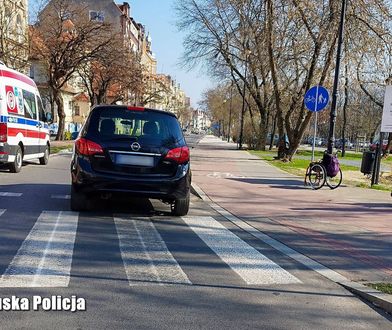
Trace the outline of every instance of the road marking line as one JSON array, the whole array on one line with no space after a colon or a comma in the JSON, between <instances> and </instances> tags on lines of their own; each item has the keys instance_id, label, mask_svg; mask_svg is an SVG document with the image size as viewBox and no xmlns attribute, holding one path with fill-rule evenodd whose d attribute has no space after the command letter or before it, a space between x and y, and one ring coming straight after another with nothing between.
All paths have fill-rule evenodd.
<instances>
[{"instance_id":1,"label":"road marking line","mask_svg":"<svg viewBox=\"0 0 392 330\"><path fill-rule=\"evenodd\" d=\"M121 254L129 283L130 286L137 285L146 285L146 282L155 282L161 285L168 284L185 284L190 285L192 284L177 262L169 251L161 236L149 218L128 218L120 216L114 218L116 228L120 244Z\"/></svg>"},{"instance_id":2,"label":"road marking line","mask_svg":"<svg viewBox=\"0 0 392 330\"><path fill-rule=\"evenodd\" d=\"M23 195L22 193L18 193L6 192L0 192L0 196L3 197L19 197Z\"/></svg>"},{"instance_id":3,"label":"road marking line","mask_svg":"<svg viewBox=\"0 0 392 330\"><path fill-rule=\"evenodd\" d=\"M200 187L193 183L191 184L195 190L203 200L220 214L240 228L277 250L303 265L336 283L349 282L350 280L340 274L316 261L304 255L267 235L261 232L244 221L235 216L228 211L212 201L204 192Z\"/></svg>"},{"instance_id":4,"label":"road marking line","mask_svg":"<svg viewBox=\"0 0 392 330\"><path fill-rule=\"evenodd\" d=\"M6 211L6 209L0 209L0 216L4 214Z\"/></svg>"},{"instance_id":5,"label":"road marking line","mask_svg":"<svg viewBox=\"0 0 392 330\"><path fill-rule=\"evenodd\" d=\"M67 200L71 199L71 196L69 195L51 195L51 198L54 199L67 199Z\"/></svg>"},{"instance_id":6,"label":"road marking line","mask_svg":"<svg viewBox=\"0 0 392 330\"><path fill-rule=\"evenodd\" d=\"M78 223L78 213L62 211L43 211L30 232L22 244L14 258L0 279L0 287L68 287L70 279L70 275L72 263L72 259Z\"/></svg>"},{"instance_id":7,"label":"road marking line","mask_svg":"<svg viewBox=\"0 0 392 330\"><path fill-rule=\"evenodd\" d=\"M302 283L302 282L251 246L237 236L212 217L189 216L182 218L189 227L235 272L248 284L253 285L282 284Z\"/></svg>"}]
</instances>

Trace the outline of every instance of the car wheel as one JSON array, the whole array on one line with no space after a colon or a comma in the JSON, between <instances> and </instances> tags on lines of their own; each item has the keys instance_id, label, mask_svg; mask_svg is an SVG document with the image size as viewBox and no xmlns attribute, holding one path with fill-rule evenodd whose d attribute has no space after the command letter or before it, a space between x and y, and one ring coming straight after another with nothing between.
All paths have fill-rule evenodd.
<instances>
[{"instance_id":1,"label":"car wheel","mask_svg":"<svg viewBox=\"0 0 392 330\"><path fill-rule=\"evenodd\" d=\"M72 184L71 189L71 210L74 211L88 211L91 207L91 202L87 197L85 194L76 191L74 186Z\"/></svg>"},{"instance_id":2,"label":"car wheel","mask_svg":"<svg viewBox=\"0 0 392 330\"><path fill-rule=\"evenodd\" d=\"M41 165L47 165L49 161L49 148L47 145L45 149L44 156L40 158L39 157L39 161Z\"/></svg>"},{"instance_id":3,"label":"car wheel","mask_svg":"<svg viewBox=\"0 0 392 330\"><path fill-rule=\"evenodd\" d=\"M186 216L189 210L190 198L190 196L189 191L186 197L187 198L179 199L175 199L171 206L171 209L172 215L177 216Z\"/></svg>"},{"instance_id":4,"label":"car wheel","mask_svg":"<svg viewBox=\"0 0 392 330\"><path fill-rule=\"evenodd\" d=\"M14 161L13 162L9 164L10 171L13 173L17 173L21 171L23 160L23 155L21 147L18 145L16 150L15 157Z\"/></svg>"}]
</instances>

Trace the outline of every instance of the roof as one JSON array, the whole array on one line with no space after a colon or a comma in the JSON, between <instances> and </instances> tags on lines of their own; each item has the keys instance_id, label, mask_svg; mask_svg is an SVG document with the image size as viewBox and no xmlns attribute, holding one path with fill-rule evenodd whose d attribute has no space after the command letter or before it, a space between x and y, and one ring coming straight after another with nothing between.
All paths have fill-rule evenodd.
<instances>
[{"instance_id":1,"label":"roof","mask_svg":"<svg viewBox=\"0 0 392 330\"><path fill-rule=\"evenodd\" d=\"M75 95L73 99L77 101L88 102L90 101L88 95L87 97L86 93L82 92L83 93L80 93L76 95Z\"/></svg>"}]
</instances>

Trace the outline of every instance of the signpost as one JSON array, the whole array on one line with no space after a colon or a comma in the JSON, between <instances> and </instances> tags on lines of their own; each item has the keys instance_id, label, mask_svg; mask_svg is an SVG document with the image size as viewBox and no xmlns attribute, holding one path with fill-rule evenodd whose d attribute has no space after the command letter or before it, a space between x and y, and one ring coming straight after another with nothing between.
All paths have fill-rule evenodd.
<instances>
[{"instance_id":1,"label":"signpost","mask_svg":"<svg viewBox=\"0 0 392 330\"><path fill-rule=\"evenodd\" d=\"M314 162L315 141L317 133L317 128L318 112L324 110L328 104L329 100L329 93L324 87L320 86L314 86L307 91L304 98L304 102L305 106L308 110L316 113L315 120L314 129L314 133L312 149L312 157L311 161Z\"/></svg>"},{"instance_id":2,"label":"signpost","mask_svg":"<svg viewBox=\"0 0 392 330\"><path fill-rule=\"evenodd\" d=\"M378 184L379 178L380 169L383 144L383 133L388 133L392 132L392 86L388 85L386 87L384 100L382 120L381 124L379 142L377 146L375 158L375 162L372 177L371 185Z\"/></svg>"},{"instance_id":3,"label":"signpost","mask_svg":"<svg viewBox=\"0 0 392 330\"><path fill-rule=\"evenodd\" d=\"M392 86L386 86L385 96L384 101L383 111L381 127L381 132L392 132Z\"/></svg>"}]
</instances>

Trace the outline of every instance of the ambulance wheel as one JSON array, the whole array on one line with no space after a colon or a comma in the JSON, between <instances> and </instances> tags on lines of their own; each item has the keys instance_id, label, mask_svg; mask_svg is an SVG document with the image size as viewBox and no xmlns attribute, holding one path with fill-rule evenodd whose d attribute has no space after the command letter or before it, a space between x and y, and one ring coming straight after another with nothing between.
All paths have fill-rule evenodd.
<instances>
[{"instance_id":1,"label":"ambulance wheel","mask_svg":"<svg viewBox=\"0 0 392 330\"><path fill-rule=\"evenodd\" d=\"M23 155L21 147L18 145L16 150L15 157L14 161L13 162L9 164L9 168L12 173L18 173L21 171L23 160Z\"/></svg>"},{"instance_id":2,"label":"ambulance wheel","mask_svg":"<svg viewBox=\"0 0 392 330\"><path fill-rule=\"evenodd\" d=\"M39 157L39 161L41 165L47 165L49 161L49 149L47 145L44 153L44 156L40 158Z\"/></svg>"}]
</instances>

